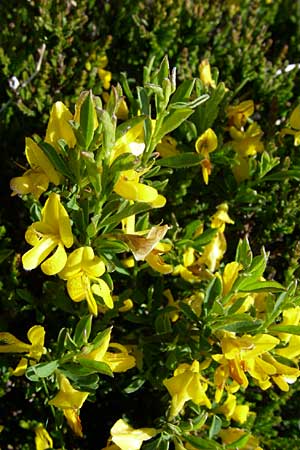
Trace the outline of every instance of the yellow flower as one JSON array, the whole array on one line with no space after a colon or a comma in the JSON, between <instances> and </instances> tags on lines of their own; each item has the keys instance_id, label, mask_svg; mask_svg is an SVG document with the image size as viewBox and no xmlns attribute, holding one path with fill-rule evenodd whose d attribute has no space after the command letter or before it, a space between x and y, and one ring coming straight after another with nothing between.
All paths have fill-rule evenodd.
<instances>
[{"instance_id":1,"label":"yellow flower","mask_svg":"<svg viewBox=\"0 0 300 450\"><path fill-rule=\"evenodd\" d=\"M232 147L236 152L240 158L244 158L248 156L253 156L263 151L264 149L264 145L261 140L263 133L259 125L255 122L251 123L245 132L234 127L230 127L229 131L232 139L234 140L230 142Z\"/></svg>"},{"instance_id":2,"label":"yellow flower","mask_svg":"<svg viewBox=\"0 0 300 450\"><path fill-rule=\"evenodd\" d=\"M245 335L241 337L237 337L232 334L228 333L221 339L222 355L213 355L212 358L220 364L215 373L215 383L217 388L216 395L216 401L219 401L226 386L228 376L242 387L247 388L248 382L246 375L247 372L256 380L262 389L266 389L271 386L270 380L270 376L275 375L277 371L274 365L269 362L268 351L273 349L280 341L276 338L267 334L260 334L253 336L249 335Z\"/></svg>"},{"instance_id":3,"label":"yellow flower","mask_svg":"<svg viewBox=\"0 0 300 450\"><path fill-rule=\"evenodd\" d=\"M22 258L23 266L25 270L30 270L34 269L41 264L41 268L44 273L48 275L54 275L61 271L65 265L67 260L67 255L64 246L70 248L73 244L73 237L71 229L71 225L69 217L65 209L60 202L59 194L51 193L42 210L42 220L34 223L27 229L25 236L26 241L34 247L24 254ZM48 258L48 256L55 250L54 254Z\"/></svg>"},{"instance_id":4,"label":"yellow flower","mask_svg":"<svg viewBox=\"0 0 300 450\"><path fill-rule=\"evenodd\" d=\"M248 157L244 157L237 155L234 160L234 164L232 168L232 171L235 179L237 183L240 183L248 179L249 179L250 173L250 164L249 159Z\"/></svg>"},{"instance_id":5,"label":"yellow flower","mask_svg":"<svg viewBox=\"0 0 300 450\"><path fill-rule=\"evenodd\" d=\"M249 406L247 405L237 405L237 401L236 396L230 393L229 393L226 400L217 410L218 413L220 413L224 414L227 420L233 419L234 420L242 424L247 421L247 417L249 413Z\"/></svg>"},{"instance_id":6,"label":"yellow flower","mask_svg":"<svg viewBox=\"0 0 300 450\"><path fill-rule=\"evenodd\" d=\"M46 132L45 142L51 144L58 152L60 149L57 141L62 138L67 144L71 148L75 147L76 143L76 139L72 128L68 121L73 120L73 116L66 106L60 101L57 101L53 106L50 113L50 116Z\"/></svg>"},{"instance_id":7,"label":"yellow flower","mask_svg":"<svg viewBox=\"0 0 300 450\"><path fill-rule=\"evenodd\" d=\"M286 326L290 325L294 325L298 326L300 322L300 306L296 306L296 307L285 309L282 313L282 322L279 324ZM278 333L278 338L285 343L288 343L292 335L289 333Z\"/></svg>"},{"instance_id":8,"label":"yellow flower","mask_svg":"<svg viewBox=\"0 0 300 450\"><path fill-rule=\"evenodd\" d=\"M115 445L110 445L102 449L103 450L138 450L142 447L143 442L149 440L157 434L157 430L153 428L145 428L135 429L126 423L123 419L119 419L113 426L111 429L111 440Z\"/></svg>"},{"instance_id":9,"label":"yellow flower","mask_svg":"<svg viewBox=\"0 0 300 450\"><path fill-rule=\"evenodd\" d=\"M134 170L132 169L121 172L119 178L114 187L114 191L119 195L125 199L140 202L150 203L153 208L159 207L163 207L166 203L166 199L161 195L159 195L156 189L150 186L140 183L139 179L142 174L141 174Z\"/></svg>"},{"instance_id":10,"label":"yellow flower","mask_svg":"<svg viewBox=\"0 0 300 450\"><path fill-rule=\"evenodd\" d=\"M198 361L194 361L192 365L186 364L180 364L174 372L174 376L168 379L165 379L163 383L167 389L172 398L170 414L170 418L177 416L182 410L187 401L191 400L198 405L203 405L211 409L211 403L205 393L207 389L207 384L204 380L203 382L200 373L200 366Z\"/></svg>"},{"instance_id":11,"label":"yellow flower","mask_svg":"<svg viewBox=\"0 0 300 450\"><path fill-rule=\"evenodd\" d=\"M31 169L28 170L20 177L11 178L10 186L13 191L12 195L25 195L31 193L37 201L41 194L48 189L49 181L56 185L60 184L60 174L56 171L47 157L37 144L30 138L25 138L25 151L26 157Z\"/></svg>"},{"instance_id":12,"label":"yellow flower","mask_svg":"<svg viewBox=\"0 0 300 450\"><path fill-rule=\"evenodd\" d=\"M222 292L223 296L227 295L230 291L234 283L238 277L238 275L239 271L243 269L243 266L239 263L235 261L230 263L229 263L225 266L222 277L223 285L223 290Z\"/></svg>"},{"instance_id":13,"label":"yellow flower","mask_svg":"<svg viewBox=\"0 0 300 450\"><path fill-rule=\"evenodd\" d=\"M66 377L61 375L59 379L59 383L60 389L54 398L49 401L49 404L63 410L65 416L70 427L77 436L83 437L81 422L79 417L79 413L80 409L90 393L84 392L74 389L69 381Z\"/></svg>"},{"instance_id":14,"label":"yellow flower","mask_svg":"<svg viewBox=\"0 0 300 450\"><path fill-rule=\"evenodd\" d=\"M112 77L112 73L109 71L102 68L98 68L98 72L99 78L100 78L102 82L103 88L107 90L110 88L110 84Z\"/></svg>"},{"instance_id":15,"label":"yellow flower","mask_svg":"<svg viewBox=\"0 0 300 450\"><path fill-rule=\"evenodd\" d=\"M178 155L180 152L176 149L177 144L176 140L170 136L168 135L163 137L162 141L157 145L156 150L158 152L160 156L164 158Z\"/></svg>"},{"instance_id":16,"label":"yellow flower","mask_svg":"<svg viewBox=\"0 0 300 450\"><path fill-rule=\"evenodd\" d=\"M53 442L51 437L47 431L42 424L39 424L35 429L35 442L36 450L46 450L53 447Z\"/></svg>"},{"instance_id":17,"label":"yellow flower","mask_svg":"<svg viewBox=\"0 0 300 450\"><path fill-rule=\"evenodd\" d=\"M200 78L205 87L209 87L216 88L216 84L214 80L212 79L211 70L211 68L208 59L203 59L199 65L199 72Z\"/></svg>"},{"instance_id":18,"label":"yellow flower","mask_svg":"<svg viewBox=\"0 0 300 450\"><path fill-rule=\"evenodd\" d=\"M96 361L101 362L105 362L110 368L114 372L124 372L134 367L136 364L135 358L129 354L126 347L118 343L110 343L111 333L111 328L105 331L103 336L99 343L93 344L91 350L87 347L77 358L80 359L87 359ZM113 352L108 351L109 347Z\"/></svg>"},{"instance_id":19,"label":"yellow flower","mask_svg":"<svg viewBox=\"0 0 300 450\"><path fill-rule=\"evenodd\" d=\"M5 344L0 345L0 353L26 353L26 358L21 358L20 362L12 374L16 376L20 376L24 374L26 370L28 365L28 360L31 366L35 364L40 360L44 350L44 344L45 332L44 327L39 325L35 325L29 329L27 335L28 339L31 344L25 343L16 338L15 336L10 333L4 332L0 333L0 342L3 342Z\"/></svg>"},{"instance_id":20,"label":"yellow flower","mask_svg":"<svg viewBox=\"0 0 300 450\"><path fill-rule=\"evenodd\" d=\"M242 128L246 123L248 118L253 115L254 111L254 102L251 100L246 100L237 105L233 106L229 106L227 109L227 114L229 121L230 126L234 125L237 129L242 129Z\"/></svg>"},{"instance_id":21,"label":"yellow flower","mask_svg":"<svg viewBox=\"0 0 300 450\"><path fill-rule=\"evenodd\" d=\"M140 156L144 151L145 147L144 138L144 121L142 121L132 127L123 135L119 138L117 140L112 151L110 160L110 164L119 156L125 153L130 153L136 156Z\"/></svg>"},{"instance_id":22,"label":"yellow flower","mask_svg":"<svg viewBox=\"0 0 300 450\"><path fill-rule=\"evenodd\" d=\"M232 224L235 222L228 216L228 207L227 203L223 203L217 206L217 212L212 216L211 221L211 227L219 229L216 234L212 239L211 242L204 247L202 254L198 260L199 263L205 264L210 271L213 272L217 269L226 251L227 247L226 239L224 235L225 225L228 224Z\"/></svg>"},{"instance_id":23,"label":"yellow flower","mask_svg":"<svg viewBox=\"0 0 300 450\"><path fill-rule=\"evenodd\" d=\"M213 152L217 148L218 144L217 136L211 128L209 128L200 136L198 138L195 144L195 146L197 153L202 155L205 158L201 162L202 169L202 173L205 184L208 184L208 179L211 172L212 167L210 162L209 153Z\"/></svg>"},{"instance_id":24,"label":"yellow flower","mask_svg":"<svg viewBox=\"0 0 300 450\"><path fill-rule=\"evenodd\" d=\"M288 343L287 347L276 349L276 353L281 356L291 359L298 358L300 355L300 336L298 335L293 335L289 338Z\"/></svg>"},{"instance_id":25,"label":"yellow flower","mask_svg":"<svg viewBox=\"0 0 300 450\"><path fill-rule=\"evenodd\" d=\"M294 137L294 145L299 147L300 143L300 105L298 105L292 112L289 121L292 128L283 128L280 133L281 137L287 134L295 136Z\"/></svg>"},{"instance_id":26,"label":"yellow flower","mask_svg":"<svg viewBox=\"0 0 300 450\"><path fill-rule=\"evenodd\" d=\"M105 266L103 262L99 257L95 256L92 247L86 246L75 250L69 255L66 263L63 269L59 274L62 279L67 280L67 287L68 293L72 300L75 302L87 301L89 310L93 315L97 316L98 312L97 302L94 297L94 293L102 298L106 306L113 309L113 302L108 285L102 279L98 278L105 273Z\"/></svg>"},{"instance_id":27,"label":"yellow flower","mask_svg":"<svg viewBox=\"0 0 300 450\"><path fill-rule=\"evenodd\" d=\"M289 384L295 383L300 375L300 370L297 368L288 366L277 361L273 356L269 354L264 354L263 358L265 362L271 365L275 368L275 373L271 374L271 378L280 389L286 393L289 389Z\"/></svg>"}]
</instances>

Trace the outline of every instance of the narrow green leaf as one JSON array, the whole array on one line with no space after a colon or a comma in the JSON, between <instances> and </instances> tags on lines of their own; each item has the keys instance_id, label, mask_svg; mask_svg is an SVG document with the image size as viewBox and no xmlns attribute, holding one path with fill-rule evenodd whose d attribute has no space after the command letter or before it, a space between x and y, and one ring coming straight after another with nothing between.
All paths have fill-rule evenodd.
<instances>
[{"instance_id":1,"label":"narrow green leaf","mask_svg":"<svg viewBox=\"0 0 300 450\"><path fill-rule=\"evenodd\" d=\"M81 366L90 370L91 371L107 375L111 377L113 377L113 373L109 366L109 365L104 362L96 361L90 359L84 358L77 358L77 360Z\"/></svg>"},{"instance_id":2,"label":"narrow green leaf","mask_svg":"<svg viewBox=\"0 0 300 450\"><path fill-rule=\"evenodd\" d=\"M184 108L180 109L176 109L169 113L165 118L163 122L161 127L155 137L157 142L158 142L167 134L168 134L175 129L179 127L179 125L183 122L194 112L193 109L187 108Z\"/></svg>"},{"instance_id":3,"label":"narrow green leaf","mask_svg":"<svg viewBox=\"0 0 300 450\"><path fill-rule=\"evenodd\" d=\"M207 314L208 314L217 298L221 295L222 289L222 285L221 280L217 277L215 277L210 283L207 288L205 295L204 301L203 302L203 306L206 313Z\"/></svg>"},{"instance_id":4,"label":"narrow green leaf","mask_svg":"<svg viewBox=\"0 0 300 450\"><path fill-rule=\"evenodd\" d=\"M243 278L245 279L240 278L236 281L233 287L233 291L236 292L278 292L285 291L285 288L279 283L275 281L259 281L252 277L248 278Z\"/></svg>"},{"instance_id":5,"label":"narrow green leaf","mask_svg":"<svg viewBox=\"0 0 300 450\"><path fill-rule=\"evenodd\" d=\"M54 359L54 361L42 363L37 364L29 367L26 371L26 376L29 380L34 381L38 381L39 378L45 378L51 375L57 369L58 365L58 361Z\"/></svg>"},{"instance_id":6,"label":"narrow green leaf","mask_svg":"<svg viewBox=\"0 0 300 450\"><path fill-rule=\"evenodd\" d=\"M178 87L175 92L171 97L170 106L175 103L181 102L185 102L189 101L195 82L195 78L191 80L184 80Z\"/></svg>"},{"instance_id":7,"label":"narrow green leaf","mask_svg":"<svg viewBox=\"0 0 300 450\"><path fill-rule=\"evenodd\" d=\"M92 316L90 313L89 315L83 316L79 321L76 326L74 336L74 340L79 347L87 343L90 335L92 322Z\"/></svg>"},{"instance_id":8,"label":"narrow green leaf","mask_svg":"<svg viewBox=\"0 0 300 450\"><path fill-rule=\"evenodd\" d=\"M87 150L92 142L94 134L94 120L95 108L94 106L92 93L93 92L89 91L84 100L81 106L80 111L80 132L84 142L84 148Z\"/></svg>"},{"instance_id":9,"label":"narrow green leaf","mask_svg":"<svg viewBox=\"0 0 300 450\"><path fill-rule=\"evenodd\" d=\"M157 161L156 164L159 166L173 168L185 168L199 165L203 157L195 152L187 152L179 155L163 158Z\"/></svg>"},{"instance_id":10,"label":"narrow green leaf","mask_svg":"<svg viewBox=\"0 0 300 450\"><path fill-rule=\"evenodd\" d=\"M209 438L211 439L216 435L218 434L222 427L222 421L220 417L216 415L214 415L212 421L209 431Z\"/></svg>"},{"instance_id":11,"label":"narrow green leaf","mask_svg":"<svg viewBox=\"0 0 300 450\"><path fill-rule=\"evenodd\" d=\"M54 148L49 144L45 142L39 142L39 146L50 161L56 170L62 174L64 176L75 182L77 180L75 180L73 175L68 166L62 157L62 156L58 154Z\"/></svg>"},{"instance_id":12,"label":"narrow green leaf","mask_svg":"<svg viewBox=\"0 0 300 450\"><path fill-rule=\"evenodd\" d=\"M276 325L269 327L268 331L269 330L271 332L279 332L292 334L296 335L300 335L300 326L294 325Z\"/></svg>"},{"instance_id":13,"label":"narrow green leaf","mask_svg":"<svg viewBox=\"0 0 300 450\"><path fill-rule=\"evenodd\" d=\"M191 444L196 448L202 450L222 450L223 448L221 445L214 441L186 434L183 435L183 436L185 440Z\"/></svg>"},{"instance_id":14,"label":"narrow green leaf","mask_svg":"<svg viewBox=\"0 0 300 450\"><path fill-rule=\"evenodd\" d=\"M250 245L247 237L245 237L245 238L239 241L236 251L235 260L243 265L245 269L249 266L251 265L252 259L253 257Z\"/></svg>"}]
</instances>

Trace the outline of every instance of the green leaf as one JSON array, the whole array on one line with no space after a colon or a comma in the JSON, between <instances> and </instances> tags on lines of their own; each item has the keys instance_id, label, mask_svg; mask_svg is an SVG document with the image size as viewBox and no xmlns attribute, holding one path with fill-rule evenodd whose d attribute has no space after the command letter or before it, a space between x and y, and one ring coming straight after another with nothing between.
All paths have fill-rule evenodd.
<instances>
[{"instance_id":1,"label":"green leaf","mask_svg":"<svg viewBox=\"0 0 300 450\"><path fill-rule=\"evenodd\" d=\"M77 358L77 360L81 366L88 369L92 372L95 372L107 375L111 377L113 377L113 373L108 364L104 362L100 361L97 361L85 358Z\"/></svg>"},{"instance_id":2,"label":"green leaf","mask_svg":"<svg viewBox=\"0 0 300 450\"><path fill-rule=\"evenodd\" d=\"M155 320L155 329L157 334L161 334L170 333L172 330L169 314L162 313L158 315Z\"/></svg>"},{"instance_id":3,"label":"green leaf","mask_svg":"<svg viewBox=\"0 0 300 450\"><path fill-rule=\"evenodd\" d=\"M206 230L202 233L202 234L193 241L192 247L199 251L201 251L203 247L204 246L210 243L217 233L218 230L215 228L211 228Z\"/></svg>"},{"instance_id":4,"label":"green leaf","mask_svg":"<svg viewBox=\"0 0 300 450\"><path fill-rule=\"evenodd\" d=\"M199 319L197 315L194 312L189 305L183 302L180 302L180 308L187 319L193 322L199 323Z\"/></svg>"},{"instance_id":5,"label":"green leaf","mask_svg":"<svg viewBox=\"0 0 300 450\"><path fill-rule=\"evenodd\" d=\"M235 292L278 292L285 291L285 288L279 283L275 281L259 281L251 277L249 278L240 278L234 283L233 290Z\"/></svg>"},{"instance_id":6,"label":"green leaf","mask_svg":"<svg viewBox=\"0 0 300 450\"><path fill-rule=\"evenodd\" d=\"M205 295L203 303L203 307L206 314L208 314L217 298L221 295L222 289L222 285L221 281L218 277L214 277L208 286Z\"/></svg>"},{"instance_id":7,"label":"green leaf","mask_svg":"<svg viewBox=\"0 0 300 450\"><path fill-rule=\"evenodd\" d=\"M202 450L221 450L224 448L216 442L211 440L209 440L195 436L184 434L183 436L185 440L191 444L196 448Z\"/></svg>"},{"instance_id":8,"label":"green leaf","mask_svg":"<svg viewBox=\"0 0 300 450\"><path fill-rule=\"evenodd\" d=\"M58 154L54 147L53 148L50 144L41 141L38 145L42 150L44 153L48 158L56 170L66 177L68 178L75 183L76 181L72 173L64 160L61 155Z\"/></svg>"},{"instance_id":9,"label":"green leaf","mask_svg":"<svg viewBox=\"0 0 300 450\"><path fill-rule=\"evenodd\" d=\"M145 379L138 377L132 377L130 384L124 389L123 390L126 394L130 394L133 393L137 391L143 386L146 381Z\"/></svg>"},{"instance_id":10,"label":"green leaf","mask_svg":"<svg viewBox=\"0 0 300 450\"><path fill-rule=\"evenodd\" d=\"M120 223L122 219L126 219L125 218L135 214L139 214L143 212L149 211L153 207L149 204L140 202L133 205L132 205L120 212L112 215L106 218L102 221L100 222L99 227L103 227L114 224L116 226Z\"/></svg>"},{"instance_id":11,"label":"green leaf","mask_svg":"<svg viewBox=\"0 0 300 450\"><path fill-rule=\"evenodd\" d=\"M267 329L271 332L278 332L287 333L295 335L300 335L300 326L294 325L275 325L270 327Z\"/></svg>"},{"instance_id":12,"label":"green leaf","mask_svg":"<svg viewBox=\"0 0 300 450\"><path fill-rule=\"evenodd\" d=\"M239 321L231 324L225 325L222 327L218 327L225 330L237 333L246 333L253 332L259 328L260 328L263 322L264 321L258 320L254 321L250 320L246 320L244 321Z\"/></svg>"},{"instance_id":13,"label":"green leaf","mask_svg":"<svg viewBox=\"0 0 300 450\"><path fill-rule=\"evenodd\" d=\"M245 269L251 265L252 259L253 257L250 245L247 237L243 238L245 239L239 241L236 251L235 260L243 265Z\"/></svg>"},{"instance_id":14,"label":"green leaf","mask_svg":"<svg viewBox=\"0 0 300 450\"><path fill-rule=\"evenodd\" d=\"M79 321L76 326L74 336L74 340L78 346L79 347L87 343L91 332L92 319L92 315L90 313L89 315L83 316Z\"/></svg>"},{"instance_id":15,"label":"green leaf","mask_svg":"<svg viewBox=\"0 0 300 450\"><path fill-rule=\"evenodd\" d=\"M167 157L165 158L160 159L155 163L159 166L173 168L185 168L199 165L201 161L203 158L203 156L198 154L195 152L187 152L179 155Z\"/></svg>"},{"instance_id":16,"label":"green leaf","mask_svg":"<svg viewBox=\"0 0 300 450\"><path fill-rule=\"evenodd\" d=\"M98 110L99 117L103 126L103 146L105 150L106 157L108 158L113 147L115 143L115 123L112 119L108 112L105 110L100 110L99 112Z\"/></svg>"},{"instance_id":17,"label":"green leaf","mask_svg":"<svg viewBox=\"0 0 300 450\"><path fill-rule=\"evenodd\" d=\"M246 434L242 436L231 444L226 444L226 449L235 449L233 450L241 449L245 447L251 435L250 433L246 433Z\"/></svg>"},{"instance_id":18,"label":"green leaf","mask_svg":"<svg viewBox=\"0 0 300 450\"><path fill-rule=\"evenodd\" d=\"M195 78L191 80L185 80L180 84L171 98L170 105L170 106L175 103L181 102L185 102L189 101L195 82Z\"/></svg>"},{"instance_id":19,"label":"green leaf","mask_svg":"<svg viewBox=\"0 0 300 450\"><path fill-rule=\"evenodd\" d=\"M113 163L110 167L110 171L118 176L118 172L119 172L131 169L135 166L136 160L136 156L131 153L123 153L116 158Z\"/></svg>"},{"instance_id":20,"label":"green leaf","mask_svg":"<svg viewBox=\"0 0 300 450\"><path fill-rule=\"evenodd\" d=\"M6 259L13 253L13 250L7 249L3 249L1 250L0 251L0 264Z\"/></svg>"},{"instance_id":21,"label":"green leaf","mask_svg":"<svg viewBox=\"0 0 300 450\"><path fill-rule=\"evenodd\" d=\"M87 150L92 142L94 134L94 119L95 109L93 101L93 97L91 89L86 96L81 106L80 111L80 132L83 140L84 148Z\"/></svg>"},{"instance_id":22,"label":"green leaf","mask_svg":"<svg viewBox=\"0 0 300 450\"><path fill-rule=\"evenodd\" d=\"M251 277L252 278L260 278L263 274L265 270L267 262L267 256L263 248L263 255L258 256L254 257L250 266L246 271L247 276Z\"/></svg>"},{"instance_id":23,"label":"green leaf","mask_svg":"<svg viewBox=\"0 0 300 450\"><path fill-rule=\"evenodd\" d=\"M54 360L54 361L36 364L36 365L31 366L30 365L26 371L26 376L29 380L33 381L37 381L41 378L45 378L51 375L57 369L58 365L58 360Z\"/></svg>"},{"instance_id":24,"label":"green leaf","mask_svg":"<svg viewBox=\"0 0 300 450\"><path fill-rule=\"evenodd\" d=\"M164 136L168 134L175 129L179 127L179 125L183 122L194 112L193 109L187 108L184 108L180 109L176 109L171 112L167 115L163 121L161 128L160 128L155 136L156 140L156 142L159 142Z\"/></svg>"},{"instance_id":25,"label":"green leaf","mask_svg":"<svg viewBox=\"0 0 300 450\"><path fill-rule=\"evenodd\" d=\"M222 421L220 417L216 415L214 415L212 421L209 431L209 438L211 439L216 435L218 434L222 427Z\"/></svg>"}]
</instances>

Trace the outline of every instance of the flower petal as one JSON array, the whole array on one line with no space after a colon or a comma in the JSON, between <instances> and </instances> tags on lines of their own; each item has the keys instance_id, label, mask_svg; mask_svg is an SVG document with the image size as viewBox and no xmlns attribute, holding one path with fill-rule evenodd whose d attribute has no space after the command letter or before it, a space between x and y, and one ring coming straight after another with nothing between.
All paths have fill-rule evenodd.
<instances>
[{"instance_id":1,"label":"flower petal","mask_svg":"<svg viewBox=\"0 0 300 450\"><path fill-rule=\"evenodd\" d=\"M40 240L38 244L34 246L31 250L27 251L22 257L23 266L25 270L30 270L34 269L46 259L47 257L54 249L57 245L57 241L50 237L45 237Z\"/></svg>"},{"instance_id":2,"label":"flower petal","mask_svg":"<svg viewBox=\"0 0 300 450\"><path fill-rule=\"evenodd\" d=\"M53 275L57 274L62 270L66 263L67 259L67 255L63 245L59 243L56 250L52 256L48 258L45 262L41 264L41 270L47 275Z\"/></svg>"}]
</instances>

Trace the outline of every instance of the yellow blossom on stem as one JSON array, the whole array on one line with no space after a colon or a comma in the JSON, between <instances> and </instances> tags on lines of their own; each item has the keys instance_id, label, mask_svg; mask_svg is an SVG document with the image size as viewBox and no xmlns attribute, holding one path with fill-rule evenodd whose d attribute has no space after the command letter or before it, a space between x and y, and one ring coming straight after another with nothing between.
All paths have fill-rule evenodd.
<instances>
[{"instance_id":1,"label":"yellow blossom on stem","mask_svg":"<svg viewBox=\"0 0 300 450\"><path fill-rule=\"evenodd\" d=\"M49 404L63 410L64 416L66 417L68 424L75 434L80 437L83 437L81 422L79 416L79 412L83 404L87 398L89 394L88 392L84 392L74 389L69 381L66 377L61 375L59 379L59 383L60 389L54 398L49 401Z\"/></svg>"},{"instance_id":2,"label":"yellow blossom on stem","mask_svg":"<svg viewBox=\"0 0 300 450\"><path fill-rule=\"evenodd\" d=\"M136 364L135 358L131 355L129 353L127 349L124 345L117 343L110 343L111 335L111 327L104 332L101 340L92 346L92 349L86 348L84 350L76 359L87 359L96 361L101 362L105 362L110 368L112 372L124 372L134 367ZM109 349L114 350L109 352Z\"/></svg>"},{"instance_id":3,"label":"yellow blossom on stem","mask_svg":"<svg viewBox=\"0 0 300 450\"><path fill-rule=\"evenodd\" d=\"M35 444L36 450L46 450L50 448L53 448L53 442L51 437L47 431L42 424L39 424L35 429Z\"/></svg>"},{"instance_id":4,"label":"yellow blossom on stem","mask_svg":"<svg viewBox=\"0 0 300 450\"><path fill-rule=\"evenodd\" d=\"M228 393L226 401L217 409L217 412L220 413L224 414L227 420L233 419L234 420L242 424L247 421L247 417L249 413L249 406L247 405L238 405L236 396L230 393Z\"/></svg>"},{"instance_id":5,"label":"yellow blossom on stem","mask_svg":"<svg viewBox=\"0 0 300 450\"><path fill-rule=\"evenodd\" d=\"M218 140L216 135L213 130L209 128L200 136L198 138L195 144L195 146L197 153L202 155L205 158L201 162L202 169L202 173L205 184L208 184L208 179L211 172L212 167L210 162L209 153L213 152L217 148L218 144Z\"/></svg>"},{"instance_id":6,"label":"yellow blossom on stem","mask_svg":"<svg viewBox=\"0 0 300 450\"><path fill-rule=\"evenodd\" d=\"M45 332L44 327L39 325L35 325L28 330L27 336L30 344L22 342L13 335L11 333L3 332L0 333L0 343L4 343L0 345L0 353L26 353L25 357L21 359L18 365L12 374L16 376L20 376L24 374L26 370L28 365L28 361L30 362L30 366L36 364L40 359L44 351L44 344Z\"/></svg>"},{"instance_id":7,"label":"yellow blossom on stem","mask_svg":"<svg viewBox=\"0 0 300 450\"><path fill-rule=\"evenodd\" d=\"M161 142L157 144L156 150L162 158L174 156L178 155L180 153L178 149L176 148L177 144L176 140L172 137L168 135L163 137Z\"/></svg>"},{"instance_id":8,"label":"yellow blossom on stem","mask_svg":"<svg viewBox=\"0 0 300 450\"><path fill-rule=\"evenodd\" d=\"M211 68L208 59L203 59L205 60L202 60L198 67L199 71L199 75L201 80L205 87L209 87L216 88L216 84L212 77L211 72Z\"/></svg>"},{"instance_id":9,"label":"yellow blossom on stem","mask_svg":"<svg viewBox=\"0 0 300 450\"><path fill-rule=\"evenodd\" d=\"M251 100L246 100L237 105L233 106L229 106L227 109L227 114L229 121L230 126L234 125L233 126L240 130L246 123L248 118L253 115L254 111L254 102Z\"/></svg>"},{"instance_id":10,"label":"yellow blossom on stem","mask_svg":"<svg viewBox=\"0 0 300 450\"><path fill-rule=\"evenodd\" d=\"M38 145L30 138L25 138L25 152L27 160L31 168L24 173L21 177L15 177L11 179L10 186L13 191L12 195L25 195L31 193L37 201L41 194L48 189L49 181L56 185L60 184L60 174L56 171L47 157Z\"/></svg>"},{"instance_id":11,"label":"yellow blossom on stem","mask_svg":"<svg viewBox=\"0 0 300 450\"><path fill-rule=\"evenodd\" d=\"M261 140L263 133L259 125L255 121L249 125L246 131L240 130L234 127L230 127L229 131L232 139L233 139L230 143L232 147L236 152L238 156L243 158L249 156L253 156L260 153L264 150L264 144Z\"/></svg>"},{"instance_id":12,"label":"yellow blossom on stem","mask_svg":"<svg viewBox=\"0 0 300 450\"><path fill-rule=\"evenodd\" d=\"M111 441L116 445L109 445L101 450L138 450L142 447L143 442L149 440L157 434L157 430L153 428L145 428L135 429L122 419L119 419L113 426L111 429L111 437L109 441Z\"/></svg>"},{"instance_id":13,"label":"yellow blossom on stem","mask_svg":"<svg viewBox=\"0 0 300 450\"><path fill-rule=\"evenodd\" d=\"M106 282L99 277L105 273L105 265L101 259L95 255L93 249L86 245L75 250L69 255L66 263L63 269L59 274L62 279L67 280L67 290L70 297L75 302L87 301L89 310L93 315L97 316L98 312L97 302L96 301L94 295L95 294L101 297L108 308L113 308L113 300L111 296L110 290Z\"/></svg>"},{"instance_id":14,"label":"yellow blossom on stem","mask_svg":"<svg viewBox=\"0 0 300 450\"><path fill-rule=\"evenodd\" d=\"M276 358L269 354L264 354L263 358L266 363L272 365L275 369L276 373L271 374L271 378L280 389L286 393L289 389L289 384L295 383L300 375L300 370L297 368L288 366L279 362Z\"/></svg>"},{"instance_id":15,"label":"yellow blossom on stem","mask_svg":"<svg viewBox=\"0 0 300 450\"><path fill-rule=\"evenodd\" d=\"M276 353L281 356L287 358L291 359L298 358L300 355L300 336L298 335L293 335L289 338L287 346L282 348L276 349Z\"/></svg>"},{"instance_id":16,"label":"yellow blossom on stem","mask_svg":"<svg viewBox=\"0 0 300 450\"><path fill-rule=\"evenodd\" d=\"M223 203L217 206L217 212L212 216L211 221L211 227L219 229L216 234L212 239L211 242L204 247L202 254L198 260L199 263L205 264L210 271L213 272L217 269L226 251L227 247L226 239L224 235L225 225L228 224L232 224L235 222L228 216L228 207L227 203Z\"/></svg>"},{"instance_id":17,"label":"yellow blossom on stem","mask_svg":"<svg viewBox=\"0 0 300 450\"><path fill-rule=\"evenodd\" d=\"M26 240L33 248L24 254L22 258L23 266L25 270L30 270L34 269L41 264L42 271L47 275L54 275L60 272L65 266L67 259L67 255L64 247L70 248L73 244L73 237L71 229L71 225L69 217L65 209L60 202L59 194L51 193L44 206L41 213L42 217L40 221L33 223L27 230L25 236ZM53 255L49 256L53 251Z\"/></svg>"},{"instance_id":18,"label":"yellow blossom on stem","mask_svg":"<svg viewBox=\"0 0 300 450\"><path fill-rule=\"evenodd\" d=\"M152 187L139 182L139 180L142 174L141 174L134 170L132 169L121 172L119 178L114 187L114 191L119 195L125 199L140 202L150 203L153 208L159 207L163 207L166 202L166 198L159 194L156 189Z\"/></svg>"},{"instance_id":19,"label":"yellow blossom on stem","mask_svg":"<svg viewBox=\"0 0 300 450\"><path fill-rule=\"evenodd\" d=\"M117 139L111 153L110 164L119 156L125 153L130 153L136 156L140 156L144 151L145 147L144 138L144 121L142 121L130 128L127 132Z\"/></svg>"},{"instance_id":20,"label":"yellow blossom on stem","mask_svg":"<svg viewBox=\"0 0 300 450\"><path fill-rule=\"evenodd\" d=\"M294 145L299 147L300 143L300 105L298 105L292 112L289 121L292 128L283 128L280 133L281 137L288 134L289 135L293 135L294 137Z\"/></svg>"},{"instance_id":21,"label":"yellow blossom on stem","mask_svg":"<svg viewBox=\"0 0 300 450\"><path fill-rule=\"evenodd\" d=\"M227 382L229 377L242 387L246 388L248 384L246 373L249 373L264 390L271 386L270 377L276 374L277 370L274 364L270 364L268 353L271 350L279 343L279 339L267 334L258 334L254 336L249 335L245 335L241 337L237 337L233 334L228 333L221 339L222 355L213 355L212 358L220 364L215 373L215 383L217 388L216 395L216 401L220 401L224 388L228 389Z\"/></svg>"},{"instance_id":22,"label":"yellow blossom on stem","mask_svg":"<svg viewBox=\"0 0 300 450\"><path fill-rule=\"evenodd\" d=\"M73 115L65 105L61 101L57 101L52 107L48 124L45 138L45 142L51 144L57 151L61 151L57 142L59 139L63 139L67 144L71 148L75 147L76 143L76 139L72 128L69 121L73 120Z\"/></svg>"},{"instance_id":23,"label":"yellow blossom on stem","mask_svg":"<svg viewBox=\"0 0 300 450\"><path fill-rule=\"evenodd\" d=\"M295 325L298 326L300 322L300 306L295 306L297 307L290 308L283 310L282 315L282 322L279 324L285 326L291 325ZM278 336L282 342L287 343L288 343L292 335L289 333L278 333Z\"/></svg>"},{"instance_id":24,"label":"yellow blossom on stem","mask_svg":"<svg viewBox=\"0 0 300 450\"><path fill-rule=\"evenodd\" d=\"M200 376L200 366L198 361L194 361L191 365L187 364L180 364L174 372L174 376L168 379L165 379L163 383L167 389L172 398L171 403L170 418L176 417L182 410L187 401L191 400L198 405L203 405L211 409L211 403L205 392L207 389L207 382Z\"/></svg>"}]
</instances>

